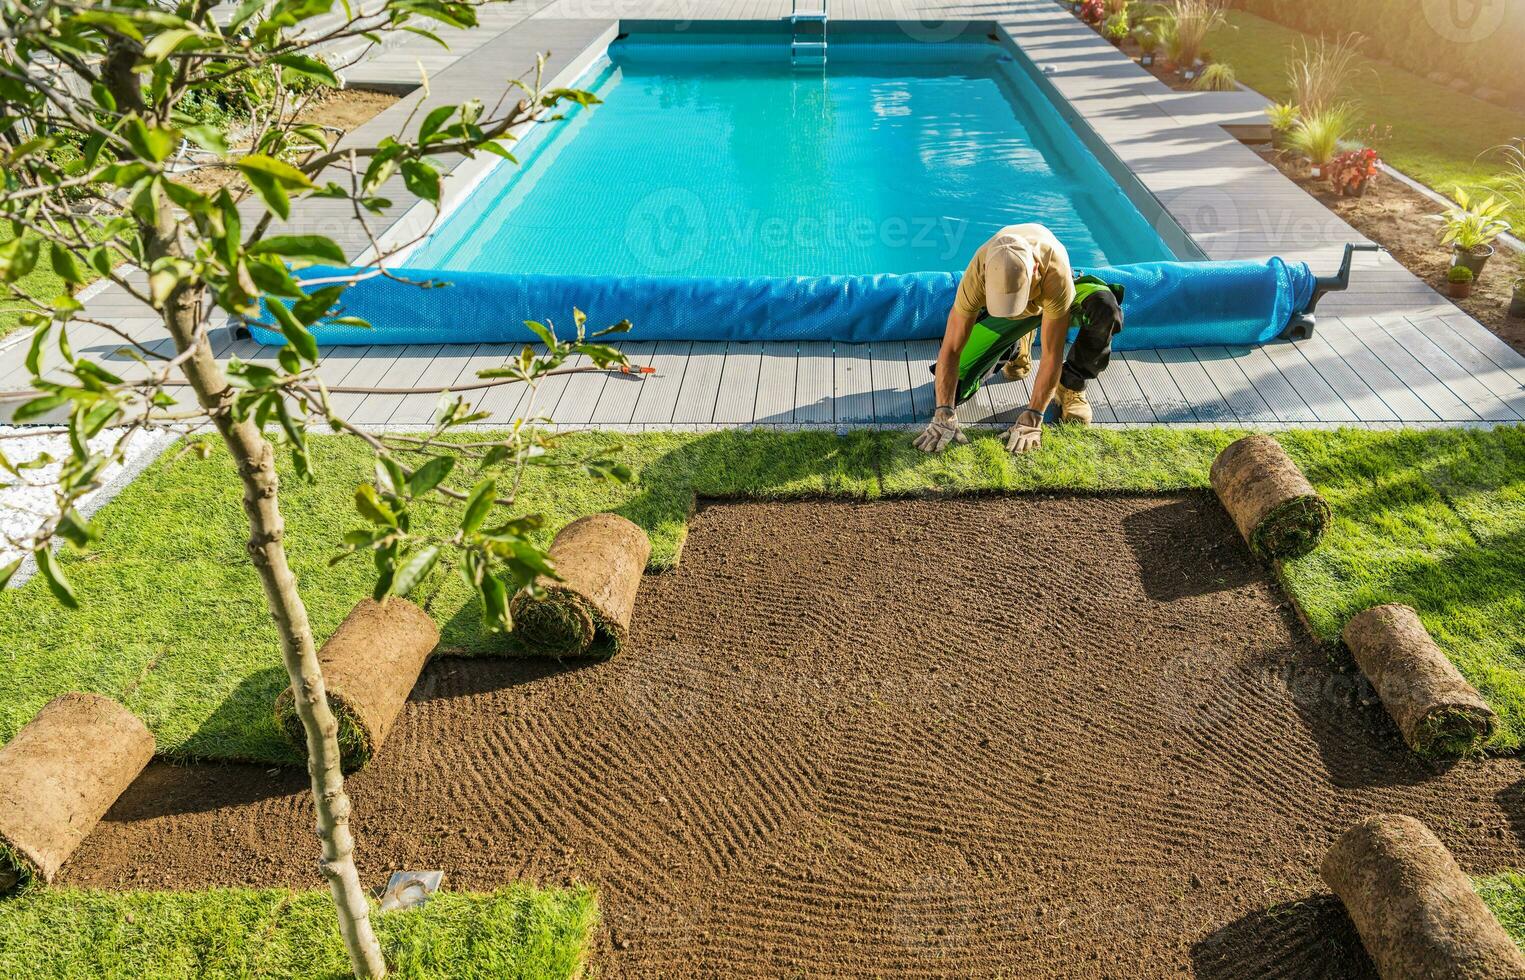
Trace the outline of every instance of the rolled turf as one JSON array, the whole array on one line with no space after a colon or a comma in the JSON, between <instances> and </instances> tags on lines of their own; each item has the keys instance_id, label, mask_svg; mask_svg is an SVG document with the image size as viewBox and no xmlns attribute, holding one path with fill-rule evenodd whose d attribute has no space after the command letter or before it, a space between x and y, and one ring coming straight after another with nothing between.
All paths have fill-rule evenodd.
<instances>
[{"instance_id":1,"label":"rolled turf","mask_svg":"<svg viewBox=\"0 0 1525 980\"><path fill-rule=\"evenodd\" d=\"M51 701L0 750L0 894L23 889L35 881L51 882L57 871L152 758L156 741L138 717L109 698L87 693L67 693Z\"/></svg>"},{"instance_id":2,"label":"rolled turf","mask_svg":"<svg viewBox=\"0 0 1525 980\"><path fill-rule=\"evenodd\" d=\"M343 769L348 773L364 766L384 741L439 638L438 628L428 614L406 599L392 597L382 604L367 598L356 605L319 653L328 702L337 717ZM278 697L274 708L278 726L301 756L306 757L306 735L296 709L293 691L289 686Z\"/></svg>"},{"instance_id":3,"label":"rolled turf","mask_svg":"<svg viewBox=\"0 0 1525 980\"><path fill-rule=\"evenodd\" d=\"M1210 483L1253 553L1266 560L1297 558L1310 552L1320 543L1332 520L1328 503L1319 495L1278 442L1270 436L1258 434L1239 439L1219 453L1210 470Z\"/></svg>"},{"instance_id":4,"label":"rolled turf","mask_svg":"<svg viewBox=\"0 0 1525 980\"><path fill-rule=\"evenodd\" d=\"M1450 853L1428 827L1410 816L1379 814L1352 827L1328 850L1321 865L1321 876L1342 901L1382 978L1467 978L1471 980L1515 980L1525 976L1525 958L1483 902Z\"/></svg>"},{"instance_id":5,"label":"rolled turf","mask_svg":"<svg viewBox=\"0 0 1525 980\"><path fill-rule=\"evenodd\" d=\"M1343 638L1409 746L1418 753L1434 756L1456 756L1476 750L1492 737L1499 723L1496 715L1473 686L1466 681L1429 634L1414 609L1402 604L1388 604L1370 608L1352 618L1343 629Z\"/></svg>"},{"instance_id":6,"label":"rolled turf","mask_svg":"<svg viewBox=\"0 0 1525 980\"><path fill-rule=\"evenodd\" d=\"M640 527L620 516L601 512L570 523L556 535L549 553L559 578L542 577L537 583L543 595L536 599L526 591L515 597L511 609L514 622L513 634L527 652L558 657L610 658L625 645L638 589L650 554L650 540Z\"/></svg>"}]
</instances>

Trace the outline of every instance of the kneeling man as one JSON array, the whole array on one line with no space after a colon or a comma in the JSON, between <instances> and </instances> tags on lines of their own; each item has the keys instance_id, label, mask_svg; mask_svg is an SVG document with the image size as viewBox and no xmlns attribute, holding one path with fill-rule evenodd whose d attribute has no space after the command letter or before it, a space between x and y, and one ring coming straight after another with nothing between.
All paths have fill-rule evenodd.
<instances>
[{"instance_id":1,"label":"kneeling man","mask_svg":"<svg viewBox=\"0 0 1525 980\"><path fill-rule=\"evenodd\" d=\"M1005 435L1008 450L1021 454L1040 446L1044 413L1058 392L1062 420L1089 424L1092 412L1083 392L1060 386L1061 370L1076 292L1068 255L1063 245L1041 224L1024 224L1005 227L976 251L964 274L948 319L935 370L936 409L932 421L914 443L925 452L939 452L951 442L968 442L958 423L956 408L960 359L975 324L987 316L1014 319L1041 316L1040 339L1044 355L1032 384L1031 403ZM1005 366L1008 379L1024 377L1031 364L1031 336L1026 334L1018 344L1015 358Z\"/></svg>"}]
</instances>

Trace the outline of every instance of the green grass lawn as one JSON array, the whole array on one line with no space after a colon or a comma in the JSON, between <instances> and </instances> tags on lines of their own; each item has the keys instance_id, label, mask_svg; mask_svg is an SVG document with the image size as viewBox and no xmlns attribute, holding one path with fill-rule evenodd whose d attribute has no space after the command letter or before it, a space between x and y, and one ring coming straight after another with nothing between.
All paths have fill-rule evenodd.
<instances>
[{"instance_id":1,"label":"green grass lawn","mask_svg":"<svg viewBox=\"0 0 1525 980\"><path fill-rule=\"evenodd\" d=\"M1360 58L1361 74L1350 94L1359 104L1363 123L1393 128L1392 140L1377 147L1389 164L1445 194L1459 186L1494 186L1503 164L1489 151L1513 137L1525 136L1525 115L1460 94L1393 65L1368 58ZM1279 102L1291 97L1286 70L1288 58L1299 50L1303 34L1241 10L1229 13L1230 26L1211 34L1207 48L1215 59L1232 65L1240 82ZM1525 229L1525 210L1512 215L1517 229Z\"/></svg>"},{"instance_id":2,"label":"green grass lawn","mask_svg":"<svg viewBox=\"0 0 1525 980\"><path fill-rule=\"evenodd\" d=\"M276 977L335 978L351 976L338 932L331 896L325 891L237 890L109 893L40 889L0 903L0 977L133 979ZM581 976L589 940L598 918L595 896L589 890L541 891L522 885L485 895L440 892L421 909L372 915L392 975L401 978L518 978L544 980Z\"/></svg>"},{"instance_id":3,"label":"green grass lawn","mask_svg":"<svg viewBox=\"0 0 1525 980\"><path fill-rule=\"evenodd\" d=\"M48 252L44 249L37 268L19 280L18 285L31 295L39 298L50 299L63 294L67 288L63 280L51 268ZM20 325L17 304L0 299L0 338L13 331ZM12 233L8 225L0 224L0 243L11 240Z\"/></svg>"},{"instance_id":4,"label":"green grass lawn","mask_svg":"<svg viewBox=\"0 0 1525 980\"><path fill-rule=\"evenodd\" d=\"M148 723L166 756L296 762L276 728L271 705L286 681L259 588L243 556L244 526L229 462L219 449L208 460L174 452L161 459L100 514L102 541L90 553L64 555L63 564L85 604L77 613L59 608L38 580L0 595L0 739L6 739L52 697L66 690L92 690L119 699ZM1280 438L1333 505L1336 521L1321 550L1286 567L1284 576L1321 636L1332 640L1348 617L1374 602L1403 601L1416 607L1437 639L1502 716L1496 750L1513 752L1525 745L1525 594L1525 427L1491 430L1293 432ZM621 486L537 469L525 489L526 508L548 516L544 537L578 515L615 509L650 530L656 569L677 561L694 495L771 498L846 496L864 499L943 492L1050 490L1155 491L1206 487L1209 462L1234 433L1209 430L1076 430L1052 429L1042 451L1029 458L1012 458L993 435L930 459L911 448L906 433L833 433L582 434L573 443L623 446L618 452L638 473L638 482ZM318 636L329 635L370 584L369 564L354 560L327 566L342 530L359 525L349 498L371 467L364 448L352 440L321 438L314 445L321 481L311 487L286 474L287 542ZM490 654L504 642L481 633L476 607L457 577L441 568L419 593L443 628L445 649Z\"/></svg>"}]
</instances>

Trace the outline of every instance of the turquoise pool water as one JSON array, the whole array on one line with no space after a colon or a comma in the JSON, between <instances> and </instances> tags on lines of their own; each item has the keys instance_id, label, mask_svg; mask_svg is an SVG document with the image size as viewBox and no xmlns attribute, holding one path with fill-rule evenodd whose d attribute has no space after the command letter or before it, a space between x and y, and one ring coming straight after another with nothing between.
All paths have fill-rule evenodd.
<instances>
[{"instance_id":1,"label":"turquoise pool water","mask_svg":"<svg viewBox=\"0 0 1525 980\"><path fill-rule=\"evenodd\" d=\"M538 129L517 147L520 167L505 162L484 179L407 261L411 267L466 271L594 275L808 276L959 271L979 244L1002 225L1035 220L1048 225L1067 246L1076 265L1112 265L1174 258L1167 245L1010 52L997 44L965 41L922 45L835 34L826 71L791 68L786 37L703 40L640 34L617 42L579 84L596 92L604 103Z\"/></svg>"}]
</instances>

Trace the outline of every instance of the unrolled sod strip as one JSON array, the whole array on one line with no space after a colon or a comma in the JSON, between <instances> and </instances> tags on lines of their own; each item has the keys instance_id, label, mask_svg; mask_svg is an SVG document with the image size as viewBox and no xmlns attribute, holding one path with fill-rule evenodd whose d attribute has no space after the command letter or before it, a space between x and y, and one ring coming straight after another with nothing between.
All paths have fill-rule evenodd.
<instances>
[{"instance_id":1,"label":"unrolled sod strip","mask_svg":"<svg viewBox=\"0 0 1525 980\"><path fill-rule=\"evenodd\" d=\"M49 702L0 751L0 894L23 888L34 881L51 882L61 866L148 763L156 750L153 736L136 716L110 698L88 693L68 693Z\"/></svg>"},{"instance_id":2,"label":"unrolled sod strip","mask_svg":"<svg viewBox=\"0 0 1525 980\"><path fill-rule=\"evenodd\" d=\"M1275 439L1258 433L1236 441L1219 453L1210 470L1210 483L1254 554L1262 558L1275 560L1299 557L1315 549L1332 521L1330 508Z\"/></svg>"},{"instance_id":3,"label":"unrolled sod strip","mask_svg":"<svg viewBox=\"0 0 1525 980\"><path fill-rule=\"evenodd\" d=\"M393 597L381 604L369 598L358 603L319 653L329 705L337 717L343 769L348 773L364 766L383 743L439 638L438 627L427 613L409 601ZM275 712L278 726L301 755L306 756L306 736L296 709L293 690L289 687L276 699Z\"/></svg>"},{"instance_id":4,"label":"unrolled sod strip","mask_svg":"<svg viewBox=\"0 0 1525 980\"><path fill-rule=\"evenodd\" d=\"M1325 854L1320 875L1344 904L1383 980L1450 978L1472 980L1516 980L1525 976L1525 958L1474 890L1448 850L1424 824L1409 816L1385 815L1370 817L1347 831Z\"/></svg>"},{"instance_id":5,"label":"unrolled sod strip","mask_svg":"<svg viewBox=\"0 0 1525 980\"><path fill-rule=\"evenodd\" d=\"M626 644L637 592L650 554L650 540L641 528L618 515L603 513L582 518L561 529L551 545L550 556L560 580L543 577L537 582L545 595L537 600L525 592L515 597L512 607L514 635L529 652L561 657L588 656L598 658L612 657Z\"/></svg>"},{"instance_id":6,"label":"unrolled sod strip","mask_svg":"<svg viewBox=\"0 0 1525 980\"><path fill-rule=\"evenodd\" d=\"M1497 726L1497 716L1475 689L1463 677L1431 637L1415 611L1406 605L1392 604L1370 608L1351 619L1342 631L1344 640L1410 747L1420 754L1450 756L1466 754L1490 740Z\"/></svg>"}]
</instances>

